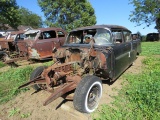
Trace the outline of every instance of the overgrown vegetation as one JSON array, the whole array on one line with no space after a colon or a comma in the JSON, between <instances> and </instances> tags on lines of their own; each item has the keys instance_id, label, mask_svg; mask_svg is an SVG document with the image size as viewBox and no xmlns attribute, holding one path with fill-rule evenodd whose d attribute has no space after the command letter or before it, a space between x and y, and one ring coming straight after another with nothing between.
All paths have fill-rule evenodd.
<instances>
[{"instance_id":1,"label":"overgrown vegetation","mask_svg":"<svg viewBox=\"0 0 160 120\"><path fill-rule=\"evenodd\" d=\"M6 65L4 63L0 61L0 68L4 67Z\"/></svg>"},{"instance_id":2,"label":"overgrown vegetation","mask_svg":"<svg viewBox=\"0 0 160 120\"><path fill-rule=\"evenodd\" d=\"M159 81L160 75L160 56L156 56L160 54L160 50L158 46L160 46L160 43L156 42L152 42L154 43L142 43L142 55L148 56L144 59L143 63L145 67L143 71L137 75L133 74L124 74L123 77L127 80L125 81L129 83L120 91L119 90L119 95L115 97L115 101L109 105L102 105L101 110L97 112L96 116L98 116L94 119L99 120L114 120L118 119L143 120L156 120L160 119L160 107L157 106L160 106L160 79Z\"/></svg>"},{"instance_id":3,"label":"overgrown vegetation","mask_svg":"<svg viewBox=\"0 0 160 120\"><path fill-rule=\"evenodd\" d=\"M127 85L123 87L123 89L119 91L119 95L115 97L115 101L109 105L102 105L100 110L96 112L96 120L102 120L106 119L110 120L119 119L136 119L141 120L146 119L148 120L153 119L151 120L156 120L160 119L160 106L160 93L160 80L159 82L160 74L160 42L142 42L142 51L141 55L147 56L143 61L143 65L144 63L145 67L143 71L137 75L133 74L124 74L122 77L126 79ZM0 73L0 104L1 104L11 99L16 95L22 91L26 91L27 88L25 89L18 90L17 88L29 79L30 74L35 67L36 66L26 66L28 67L18 68L13 68L9 70L6 72ZM11 116L17 113L17 109L13 109L12 111L11 109L9 116ZM27 118L30 114L31 113L23 113L21 117L23 118ZM48 66L50 66L53 62L51 61L49 62L43 63L43 65Z\"/></svg>"},{"instance_id":4,"label":"overgrown vegetation","mask_svg":"<svg viewBox=\"0 0 160 120\"><path fill-rule=\"evenodd\" d=\"M19 90L17 88L28 80L32 71L37 67L41 65L33 65L35 66L31 65L33 66L29 66L20 68L21 67L16 68L12 68L5 72L0 73L0 104L1 104L8 101L14 97L15 96L22 91L25 91L29 89L30 88L26 88ZM42 64L42 65L47 66L49 66L53 64L53 61L48 61L50 62L46 62ZM1 67L1 63L0 65Z\"/></svg>"},{"instance_id":5,"label":"overgrown vegetation","mask_svg":"<svg viewBox=\"0 0 160 120\"><path fill-rule=\"evenodd\" d=\"M0 78L0 103L3 103L9 100L19 93L21 90L16 89L19 87L17 86L19 86L27 80L29 79L30 74L33 69L33 67L28 66L30 67L18 68L13 68L5 72L1 73ZM22 89L22 91L23 91L27 89Z\"/></svg>"}]
</instances>

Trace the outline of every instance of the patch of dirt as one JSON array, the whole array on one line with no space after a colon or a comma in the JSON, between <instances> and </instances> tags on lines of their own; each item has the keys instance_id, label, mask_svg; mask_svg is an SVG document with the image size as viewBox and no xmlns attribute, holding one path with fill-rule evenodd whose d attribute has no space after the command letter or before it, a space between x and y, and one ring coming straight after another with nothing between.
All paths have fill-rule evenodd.
<instances>
[{"instance_id":1,"label":"patch of dirt","mask_svg":"<svg viewBox=\"0 0 160 120\"><path fill-rule=\"evenodd\" d=\"M18 65L18 67L13 66L9 65L3 66L5 67L0 68L0 73L7 71L12 68L16 68L14 69L18 68L22 68L28 66L34 66L34 67L43 65L44 62L38 61L40 62L33 63L26 60L21 60L23 61L15 62L17 63L13 65Z\"/></svg>"},{"instance_id":2,"label":"patch of dirt","mask_svg":"<svg viewBox=\"0 0 160 120\"><path fill-rule=\"evenodd\" d=\"M134 62L132 66L128 69L127 68L126 73L130 73L137 74L141 72L142 72L143 67L142 64L143 59L144 61L145 56L138 56L138 57Z\"/></svg>"},{"instance_id":3,"label":"patch of dirt","mask_svg":"<svg viewBox=\"0 0 160 120\"><path fill-rule=\"evenodd\" d=\"M59 98L54 101L48 105L47 106L43 106L43 102L45 101L47 97L51 94L45 91L41 91L37 93L33 94L34 92L34 90L32 89L28 91L19 95L12 100L5 104L1 105L0 106L0 120L19 120L23 119L32 120L92 120L92 118L90 114L84 114L79 112L74 109L72 101L64 101L63 98ZM100 105L103 104L108 104L113 101L113 98L111 96L119 95L118 94L118 92L122 87L123 80L122 77L120 77L111 85L109 85L106 83L103 84L103 93L102 97L100 101ZM142 61L144 58L143 56L139 56L131 67L124 72L136 74L141 72L142 70ZM9 111L13 110L14 108L19 109L19 112L13 116L9 117ZM27 118L22 118L24 117L20 115L26 115L28 114Z\"/></svg>"},{"instance_id":4,"label":"patch of dirt","mask_svg":"<svg viewBox=\"0 0 160 120\"><path fill-rule=\"evenodd\" d=\"M0 69L0 73L3 72L8 71L10 68L10 66L5 66L1 68Z\"/></svg>"}]
</instances>

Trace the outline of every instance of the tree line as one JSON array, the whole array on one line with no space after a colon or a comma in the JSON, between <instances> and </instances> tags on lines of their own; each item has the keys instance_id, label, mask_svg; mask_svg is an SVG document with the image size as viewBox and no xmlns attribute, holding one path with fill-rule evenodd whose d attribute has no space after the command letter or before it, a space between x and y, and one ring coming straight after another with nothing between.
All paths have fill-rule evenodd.
<instances>
[{"instance_id":1,"label":"tree line","mask_svg":"<svg viewBox=\"0 0 160 120\"><path fill-rule=\"evenodd\" d=\"M18 25L23 25L30 26L34 28L43 27L43 25L50 27L60 27L66 30L67 31L69 31L75 28L80 27L94 25L96 24L96 19L95 12L92 6L89 1L90 0L66 0L68 1L60 0L37 0L38 4L43 12L45 17L45 21L42 21L42 18L38 15L30 11L26 8L18 6L16 0L0 0L0 29L4 28L4 24L8 24L12 27L16 29ZM134 9L131 13L129 17L130 21L133 22L137 23L137 27L145 23L147 27L154 23L156 24L155 29L156 29L160 32L160 0L129 0L130 1L129 3L133 5Z\"/></svg>"}]
</instances>

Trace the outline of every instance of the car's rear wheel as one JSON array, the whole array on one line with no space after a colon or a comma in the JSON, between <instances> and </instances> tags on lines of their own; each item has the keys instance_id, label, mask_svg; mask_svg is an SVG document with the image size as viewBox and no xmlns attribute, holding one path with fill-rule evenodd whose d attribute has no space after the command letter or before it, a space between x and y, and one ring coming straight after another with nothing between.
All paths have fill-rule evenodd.
<instances>
[{"instance_id":1,"label":"car's rear wheel","mask_svg":"<svg viewBox=\"0 0 160 120\"><path fill-rule=\"evenodd\" d=\"M98 106L99 101L102 95L102 82L99 77L89 75L89 76L84 77L80 82L77 87L75 91L73 102L75 109L81 112L87 113L91 113L91 112L95 111L95 110Z\"/></svg>"}]
</instances>

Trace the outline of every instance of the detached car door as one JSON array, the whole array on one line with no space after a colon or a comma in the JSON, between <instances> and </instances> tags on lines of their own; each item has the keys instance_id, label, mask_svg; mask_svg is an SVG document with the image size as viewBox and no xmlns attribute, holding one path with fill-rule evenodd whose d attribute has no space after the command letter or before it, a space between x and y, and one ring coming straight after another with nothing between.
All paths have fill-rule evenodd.
<instances>
[{"instance_id":1,"label":"detached car door","mask_svg":"<svg viewBox=\"0 0 160 120\"><path fill-rule=\"evenodd\" d=\"M59 39L58 39L55 31L53 30L49 30L51 31L45 31L41 32L41 33L38 40L37 40L35 44L36 44L36 48L40 56L40 59L45 59L43 58L51 57L52 55L52 51L55 46L56 48L60 46Z\"/></svg>"}]
</instances>

